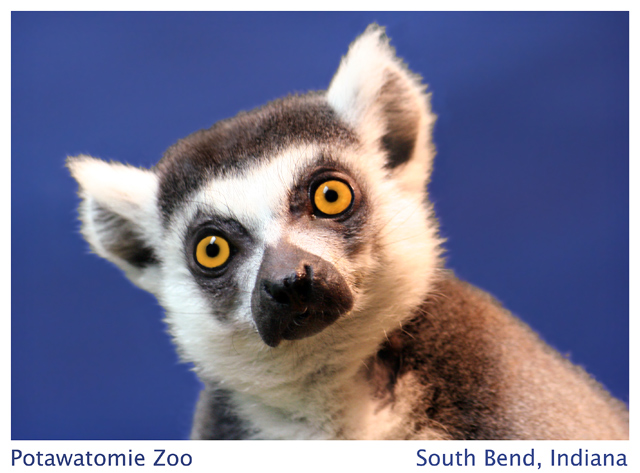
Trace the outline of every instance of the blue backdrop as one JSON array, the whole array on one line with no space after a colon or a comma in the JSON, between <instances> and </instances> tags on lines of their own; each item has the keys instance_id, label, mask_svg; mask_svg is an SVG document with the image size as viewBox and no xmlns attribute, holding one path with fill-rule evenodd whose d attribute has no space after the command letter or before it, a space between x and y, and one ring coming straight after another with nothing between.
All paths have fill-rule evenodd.
<instances>
[{"instance_id":1,"label":"blue backdrop","mask_svg":"<svg viewBox=\"0 0 640 473\"><path fill-rule=\"evenodd\" d=\"M593 374L617 396L628 402L629 225L628 221L629 109L629 15L625 13L12 13L12 439L186 439L199 384L187 366L179 363L161 320L162 310L153 297L132 286L114 266L90 254L78 231L76 185L64 167L65 156L83 153L151 167L170 144L191 132L294 91L326 88L350 42L373 20L385 26L399 55L428 82L438 118L434 136L438 151L430 192L447 241L448 265L461 277L493 293L558 349Z\"/></svg>"}]
</instances>

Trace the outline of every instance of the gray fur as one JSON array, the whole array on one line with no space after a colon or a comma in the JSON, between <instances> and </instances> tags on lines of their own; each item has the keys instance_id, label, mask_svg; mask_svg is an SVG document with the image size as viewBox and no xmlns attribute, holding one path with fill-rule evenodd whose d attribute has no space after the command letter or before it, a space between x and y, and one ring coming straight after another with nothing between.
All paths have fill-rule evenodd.
<instances>
[{"instance_id":1,"label":"gray fur","mask_svg":"<svg viewBox=\"0 0 640 473\"><path fill-rule=\"evenodd\" d=\"M236 408L229 392L214 386L206 386L201 392L198 401L191 434L192 439L209 440L242 440L251 436L250 424L239 418L236 412Z\"/></svg>"},{"instance_id":2,"label":"gray fur","mask_svg":"<svg viewBox=\"0 0 640 473\"><path fill-rule=\"evenodd\" d=\"M114 235L112 239L103 241L108 251L109 251L136 267L143 268L151 265L158 264L158 258L154 250L147 245L141 237L138 230L134 224L127 220L94 202L92 204L92 211L95 216L95 223L102 233Z\"/></svg>"}]
</instances>

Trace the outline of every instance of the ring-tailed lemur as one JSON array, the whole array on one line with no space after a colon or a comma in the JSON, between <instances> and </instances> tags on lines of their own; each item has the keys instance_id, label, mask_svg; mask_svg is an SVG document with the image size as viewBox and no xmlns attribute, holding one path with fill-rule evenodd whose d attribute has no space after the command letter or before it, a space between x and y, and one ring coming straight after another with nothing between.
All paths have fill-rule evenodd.
<instances>
[{"instance_id":1,"label":"ring-tailed lemur","mask_svg":"<svg viewBox=\"0 0 640 473\"><path fill-rule=\"evenodd\" d=\"M69 158L68 165L80 187L82 232L96 253L118 265L134 283L155 295L166 310L166 320L182 359L192 363L205 386L198 403L191 437L198 439L613 439L628 438L628 410L591 378L541 341L531 330L487 294L463 282L444 269L438 228L426 191L434 153L431 136L434 119L422 81L397 57L381 27L372 24L350 47L327 91L287 97L196 132L172 146L153 169L143 169L83 156Z\"/></svg>"}]
</instances>

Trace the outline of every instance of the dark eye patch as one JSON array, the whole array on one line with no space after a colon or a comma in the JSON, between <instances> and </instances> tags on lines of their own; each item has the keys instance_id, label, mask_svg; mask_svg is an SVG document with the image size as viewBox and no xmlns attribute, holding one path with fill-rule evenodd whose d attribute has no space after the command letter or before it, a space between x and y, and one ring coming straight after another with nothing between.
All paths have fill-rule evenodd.
<instances>
[{"instance_id":1,"label":"dark eye patch","mask_svg":"<svg viewBox=\"0 0 640 473\"><path fill-rule=\"evenodd\" d=\"M210 303L212 315L222 321L228 320L229 316L237 307L240 301L241 291L236 277L238 269L242 262L253 250L255 243L248 231L238 222L232 219L212 215L202 210L199 210L188 229L183 240L184 256L191 273ZM225 239L231 248L231 255L228 260L218 268L207 268L199 264L195 257L195 250L197 246L207 235L218 235Z\"/></svg>"},{"instance_id":2,"label":"dark eye patch","mask_svg":"<svg viewBox=\"0 0 640 473\"><path fill-rule=\"evenodd\" d=\"M312 231L319 226L332 230L343 242L346 254L352 256L359 252L366 242L365 231L370 210L364 180L357 173L335 159L322 155L315 163L302 173L299 179L289 193L289 219L291 223L306 225ZM331 180L338 180L348 184L353 194L353 200L348 210L330 218L318 218L316 208L313 203L313 195L319 184ZM327 200L332 196L328 195Z\"/></svg>"}]
</instances>

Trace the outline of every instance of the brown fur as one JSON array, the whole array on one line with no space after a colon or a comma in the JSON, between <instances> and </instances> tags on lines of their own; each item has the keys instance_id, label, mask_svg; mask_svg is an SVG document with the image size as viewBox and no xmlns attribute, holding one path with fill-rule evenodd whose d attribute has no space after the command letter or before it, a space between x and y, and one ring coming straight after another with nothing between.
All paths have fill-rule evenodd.
<instances>
[{"instance_id":1,"label":"brown fur","mask_svg":"<svg viewBox=\"0 0 640 473\"><path fill-rule=\"evenodd\" d=\"M410 323L391 335L369 367L369 376L377 396L392 400L404 397L402 392L394 392L403 379L413 377L419 386L419 395L413 403L413 421L408 438L494 439L628 439L628 412L624 404L614 399L580 368L573 365L545 343L525 325L508 312L491 296L445 272L436 286L432 296L426 300Z\"/></svg>"}]
</instances>

